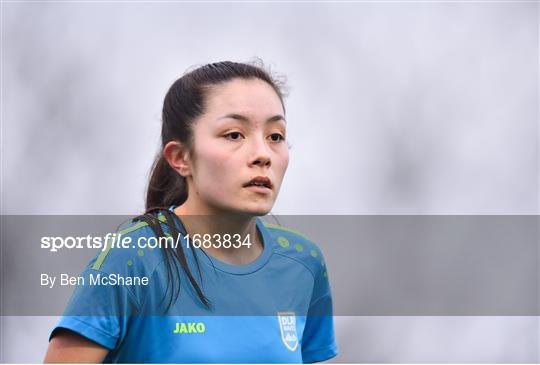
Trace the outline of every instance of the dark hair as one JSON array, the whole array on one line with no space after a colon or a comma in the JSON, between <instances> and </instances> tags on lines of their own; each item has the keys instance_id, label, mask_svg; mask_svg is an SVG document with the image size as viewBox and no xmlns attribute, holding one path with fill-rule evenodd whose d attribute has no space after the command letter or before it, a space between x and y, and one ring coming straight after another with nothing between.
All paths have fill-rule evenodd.
<instances>
[{"instance_id":1,"label":"dark hair","mask_svg":"<svg viewBox=\"0 0 540 365\"><path fill-rule=\"evenodd\" d=\"M265 70L262 61L258 59L250 63L239 63L228 61L206 64L186 73L172 84L165 97L162 114L161 149L156 157L152 167L146 197L145 214L135 219L147 222L158 236L165 235L156 217L161 211L166 219L165 224L170 227L171 234L176 238L179 233L174 222L178 217L167 209L172 205L181 205L186 201L188 193L186 179L171 168L161 152L169 141L179 141L189 149L193 147L192 127L195 120L204 113L209 92L213 87L235 79L259 79L268 83L273 88L280 99L284 110L285 84L282 76L278 77ZM171 248L166 248L166 260L168 271L168 278L171 279L174 272L178 272L178 263L183 268L202 303L208 307L209 302L202 292L188 267L182 247L178 247L176 252ZM197 269L201 277L198 260L196 258ZM178 284L176 297L181 288ZM169 306L173 303L171 295ZM174 293L174 280L172 291Z\"/></svg>"}]
</instances>

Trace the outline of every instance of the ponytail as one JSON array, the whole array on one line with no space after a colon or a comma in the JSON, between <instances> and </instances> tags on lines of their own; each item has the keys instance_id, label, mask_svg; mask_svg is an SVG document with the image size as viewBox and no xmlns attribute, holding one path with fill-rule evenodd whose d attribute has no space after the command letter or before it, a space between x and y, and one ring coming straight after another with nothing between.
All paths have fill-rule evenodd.
<instances>
[{"instance_id":1,"label":"ponytail","mask_svg":"<svg viewBox=\"0 0 540 365\"><path fill-rule=\"evenodd\" d=\"M160 213L164 214L165 220L163 224L168 227L173 238L181 234L177 229L174 221L180 219L168 210L171 205L175 205L179 206L185 202L187 198L187 190L186 179L175 171L168 163L161 151L153 163L150 180L147 189L146 208L146 212L133 220L147 223L157 237L167 238L158 219ZM186 274L200 301L206 308L210 308L210 302L201 289L195 278L192 274L187 262L182 246L180 245L176 249L172 247L164 247L164 260L167 271L167 285L165 294L161 301L163 301L170 289L170 294L167 309L176 301L180 292L181 284L180 286L179 265ZM202 275L198 259L192 244L191 251L194 256L199 276L202 281Z\"/></svg>"}]
</instances>

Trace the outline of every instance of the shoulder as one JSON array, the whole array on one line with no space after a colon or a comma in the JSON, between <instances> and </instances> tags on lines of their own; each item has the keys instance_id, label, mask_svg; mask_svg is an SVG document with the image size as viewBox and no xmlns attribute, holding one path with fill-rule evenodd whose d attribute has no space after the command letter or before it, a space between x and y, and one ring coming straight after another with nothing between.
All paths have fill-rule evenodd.
<instances>
[{"instance_id":1,"label":"shoulder","mask_svg":"<svg viewBox=\"0 0 540 365\"><path fill-rule=\"evenodd\" d=\"M325 262L323 254L318 245L304 234L294 229L274 224L264 223L264 226L275 243L274 253L284 256L305 266L311 271L314 276L324 275L325 269Z\"/></svg>"},{"instance_id":2,"label":"shoulder","mask_svg":"<svg viewBox=\"0 0 540 365\"><path fill-rule=\"evenodd\" d=\"M145 222L129 220L121 225L115 232L108 233L104 240L105 244L93 259L89 262L88 267L89 268L110 273L151 273L163 259L160 248L151 248L148 244L148 239L157 236L152 228Z\"/></svg>"}]
</instances>

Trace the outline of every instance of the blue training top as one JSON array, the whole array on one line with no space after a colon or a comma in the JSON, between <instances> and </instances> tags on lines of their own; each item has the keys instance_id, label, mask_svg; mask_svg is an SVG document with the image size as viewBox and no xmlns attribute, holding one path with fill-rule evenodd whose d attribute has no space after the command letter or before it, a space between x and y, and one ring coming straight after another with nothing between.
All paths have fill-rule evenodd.
<instances>
[{"instance_id":1,"label":"blue training top","mask_svg":"<svg viewBox=\"0 0 540 365\"><path fill-rule=\"evenodd\" d=\"M104 362L157 363L309 363L327 360L337 355L333 324L331 291L323 255L316 245L301 234L283 227L265 224L257 217L256 226L262 238L264 247L259 257L248 265L231 265L205 254L201 248L187 249L184 229L179 219L175 219L176 226L182 234L180 240L190 269L205 296L210 300L211 308L204 307L184 271L179 267L180 276L172 280L168 273L164 248L141 248L135 245L129 248L109 247L91 260L81 275L85 284L77 286L63 315L50 335L51 339L59 328L69 329L109 349ZM131 223L118 232L135 242L141 237L155 237L153 230L145 222ZM155 308L163 308L170 301L173 283L180 286L179 294L165 312L158 312ZM126 281L130 278L148 278L148 285ZM166 235L170 232L166 224L161 224Z\"/></svg>"}]
</instances>

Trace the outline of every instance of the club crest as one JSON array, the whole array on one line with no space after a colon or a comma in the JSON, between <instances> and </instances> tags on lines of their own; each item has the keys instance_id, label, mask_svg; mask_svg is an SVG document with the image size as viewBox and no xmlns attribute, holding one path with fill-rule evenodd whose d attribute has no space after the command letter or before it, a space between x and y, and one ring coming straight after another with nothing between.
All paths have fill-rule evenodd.
<instances>
[{"instance_id":1,"label":"club crest","mask_svg":"<svg viewBox=\"0 0 540 365\"><path fill-rule=\"evenodd\" d=\"M298 346L298 340L296 326L296 318L294 312L278 312L278 317L280 328L281 338L286 347L291 351L295 351Z\"/></svg>"}]
</instances>

